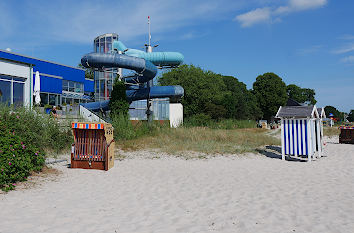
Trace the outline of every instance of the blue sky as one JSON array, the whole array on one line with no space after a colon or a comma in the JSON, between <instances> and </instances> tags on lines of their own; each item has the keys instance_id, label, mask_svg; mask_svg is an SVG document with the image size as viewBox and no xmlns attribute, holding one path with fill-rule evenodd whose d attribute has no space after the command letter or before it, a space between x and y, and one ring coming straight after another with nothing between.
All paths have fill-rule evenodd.
<instances>
[{"instance_id":1,"label":"blue sky","mask_svg":"<svg viewBox=\"0 0 354 233\"><path fill-rule=\"evenodd\" d=\"M354 108L354 0L242 0L172 0L118 1L112 0L80 1L51 1L1 0L0 5L0 49L10 48L15 52L74 66L78 64L82 55L93 50L93 39L98 35L110 32L116 32L128 47L141 48L147 40L147 16L151 15L152 42L160 46L154 51L179 51L185 55L185 63L197 65L207 70L236 77L250 88L258 75L268 72L276 72L286 83L316 89L317 106L333 105L343 112Z\"/></svg>"}]
</instances>

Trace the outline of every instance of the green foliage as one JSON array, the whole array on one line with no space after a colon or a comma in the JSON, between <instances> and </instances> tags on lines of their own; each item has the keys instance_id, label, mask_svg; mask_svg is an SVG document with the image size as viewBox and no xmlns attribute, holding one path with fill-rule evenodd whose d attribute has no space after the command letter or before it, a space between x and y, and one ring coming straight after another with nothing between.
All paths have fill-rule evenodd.
<instances>
[{"instance_id":1,"label":"green foliage","mask_svg":"<svg viewBox=\"0 0 354 233\"><path fill-rule=\"evenodd\" d=\"M111 119L112 120L112 124L114 128L114 136L115 140L121 140L119 139L127 140L136 138L136 133L133 126L130 121L128 116L123 114L119 114L117 115L113 115Z\"/></svg>"},{"instance_id":2,"label":"green foliage","mask_svg":"<svg viewBox=\"0 0 354 233\"><path fill-rule=\"evenodd\" d=\"M43 108L48 109L52 109L53 106L48 104L47 104L43 106L45 107Z\"/></svg>"},{"instance_id":3,"label":"green foliage","mask_svg":"<svg viewBox=\"0 0 354 233\"><path fill-rule=\"evenodd\" d=\"M42 149L54 151L56 154L69 147L72 142L72 135L70 129L61 129L57 121L48 115L42 115L35 111L33 111L23 108L17 108L14 110L8 107L4 106L0 106L0 119L9 131L14 131L23 138L23 142L34 146Z\"/></svg>"},{"instance_id":4,"label":"green foliage","mask_svg":"<svg viewBox=\"0 0 354 233\"><path fill-rule=\"evenodd\" d=\"M350 122L354 122L354 109L352 109L348 115L347 120Z\"/></svg>"},{"instance_id":5,"label":"green foliage","mask_svg":"<svg viewBox=\"0 0 354 233\"><path fill-rule=\"evenodd\" d=\"M185 94L181 101L184 107L184 112L185 118L191 118L191 121L198 121L206 116L214 120L219 120L224 118L243 119L257 119L262 115L254 97L251 92L247 90L246 85L235 78L231 76L223 76L209 71L205 71L198 67L191 65L184 65L163 74L159 81L160 85L180 85L185 89Z\"/></svg>"},{"instance_id":6,"label":"green foliage","mask_svg":"<svg viewBox=\"0 0 354 233\"><path fill-rule=\"evenodd\" d=\"M40 171L44 164L44 153L42 149L30 143L25 143L26 138L17 131L8 128L7 122L1 117L0 126L0 188L5 191L9 191L15 187L15 183L19 181L25 181L32 171Z\"/></svg>"},{"instance_id":7,"label":"green foliage","mask_svg":"<svg viewBox=\"0 0 354 233\"><path fill-rule=\"evenodd\" d=\"M340 120L340 121L343 120L344 115L345 114L341 112L334 107L332 106L326 106L325 109L326 116L329 117L330 112L331 113L335 116L333 117L336 118Z\"/></svg>"},{"instance_id":8,"label":"green foliage","mask_svg":"<svg viewBox=\"0 0 354 233\"><path fill-rule=\"evenodd\" d=\"M237 119L258 119L262 117L262 113L256 101L255 97L246 87L244 83L238 81L238 79L231 76L223 76L223 80L226 86L227 92L224 97L223 102L224 105L227 110L226 118Z\"/></svg>"},{"instance_id":9,"label":"green foliage","mask_svg":"<svg viewBox=\"0 0 354 233\"><path fill-rule=\"evenodd\" d=\"M129 108L129 104L127 100L126 99L126 88L123 81L120 81L117 77L114 82L113 88L110 99L109 106L111 110L111 118L112 118L121 114L126 115L128 114Z\"/></svg>"},{"instance_id":10,"label":"green foliage","mask_svg":"<svg viewBox=\"0 0 354 233\"><path fill-rule=\"evenodd\" d=\"M279 76L273 73L265 73L265 74L258 76L256 80L253 84L253 92L262 111L265 119L270 120L271 117L275 115L279 107L285 104L288 98L287 94L286 85Z\"/></svg>"},{"instance_id":11,"label":"green foliage","mask_svg":"<svg viewBox=\"0 0 354 233\"><path fill-rule=\"evenodd\" d=\"M183 65L179 67L168 72L163 74L159 81L160 85L180 85L184 88L185 94L182 100L182 103L184 107L184 114L187 118L194 115L198 113L203 113L208 115L211 117L220 117L220 114L213 112L216 110L215 105L222 107L223 94L221 90L225 90L226 89L225 85L222 80L221 75L218 75L210 71L204 71L200 68L192 65Z\"/></svg>"},{"instance_id":12,"label":"green foliage","mask_svg":"<svg viewBox=\"0 0 354 233\"><path fill-rule=\"evenodd\" d=\"M303 88L300 87L294 84L291 84L287 86L287 91L288 97L300 103L308 103L312 105L315 105L317 101L315 99L315 92L313 89Z\"/></svg>"},{"instance_id":13,"label":"green foliage","mask_svg":"<svg viewBox=\"0 0 354 233\"><path fill-rule=\"evenodd\" d=\"M183 124L183 127L189 128L198 127L206 127L212 129L226 129L228 130L232 129L251 128L255 128L257 123L253 120L245 120L227 119L215 120L211 119L208 115L202 114L198 114L186 119Z\"/></svg>"},{"instance_id":14,"label":"green foliage","mask_svg":"<svg viewBox=\"0 0 354 233\"><path fill-rule=\"evenodd\" d=\"M94 80L94 71L93 69L84 67L81 63L77 65L79 66L78 67L84 70L85 70L85 78L88 79Z\"/></svg>"}]
</instances>

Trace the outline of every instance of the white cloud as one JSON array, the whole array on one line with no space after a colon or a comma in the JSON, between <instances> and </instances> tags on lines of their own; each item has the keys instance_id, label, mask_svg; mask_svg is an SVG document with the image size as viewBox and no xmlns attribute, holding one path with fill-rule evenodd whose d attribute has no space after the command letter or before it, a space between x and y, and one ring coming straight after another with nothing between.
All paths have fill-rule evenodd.
<instances>
[{"instance_id":1,"label":"white cloud","mask_svg":"<svg viewBox=\"0 0 354 233\"><path fill-rule=\"evenodd\" d=\"M354 63L354 56L348 56L344 58L341 60L341 61L345 63Z\"/></svg>"},{"instance_id":2,"label":"white cloud","mask_svg":"<svg viewBox=\"0 0 354 233\"><path fill-rule=\"evenodd\" d=\"M313 45L313 46L306 48L296 50L298 51L296 52L300 55L304 55L311 54L315 53L319 51L323 48L323 45Z\"/></svg>"},{"instance_id":3,"label":"white cloud","mask_svg":"<svg viewBox=\"0 0 354 233\"><path fill-rule=\"evenodd\" d=\"M264 7L266 8L258 8L256 9L240 15L237 16L233 19L240 22L242 27L249 27L255 24L262 22L269 22L271 18L271 9L268 7Z\"/></svg>"},{"instance_id":4,"label":"white cloud","mask_svg":"<svg viewBox=\"0 0 354 233\"><path fill-rule=\"evenodd\" d=\"M295 10L305 10L312 9L316 8L321 7L327 4L327 0L290 0L289 3L289 7Z\"/></svg>"},{"instance_id":5,"label":"white cloud","mask_svg":"<svg viewBox=\"0 0 354 233\"><path fill-rule=\"evenodd\" d=\"M117 32L123 40L131 40L143 35L147 35L147 16L151 15L151 28L153 35L164 34L183 27L195 25L201 22L219 20L226 17L224 13L231 12L244 4L248 4L246 0L242 0L235 3L224 0L217 1L211 0L149 0L141 1L137 0L123 1L111 1L107 0L95 1L84 0L74 1L65 0L61 1L48 1L40 0L35 4L31 1L27 0L19 7L23 7L24 15L21 15L21 26L15 29L27 36L35 37L42 41L67 41L81 43L91 43L94 38L99 35L110 32Z\"/></svg>"},{"instance_id":6,"label":"white cloud","mask_svg":"<svg viewBox=\"0 0 354 233\"><path fill-rule=\"evenodd\" d=\"M293 13L291 12L301 11L313 9L325 6L327 4L327 0L289 0L287 5L268 7L258 8L237 16L236 15L235 20L239 21L242 27L249 27L259 23L266 23L278 21L282 21L280 17L286 14ZM276 18L273 20L274 16Z\"/></svg>"},{"instance_id":7,"label":"white cloud","mask_svg":"<svg viewBox=\"0 0 354 233\"><path fill-rule=\"evenodd\" d=\"M354 51L354 43L350 44L348 44L345 46L339 49L333 50L332 52L336 54L340 54L347 53L353 51Z\"/></svg>"}]
</instances>

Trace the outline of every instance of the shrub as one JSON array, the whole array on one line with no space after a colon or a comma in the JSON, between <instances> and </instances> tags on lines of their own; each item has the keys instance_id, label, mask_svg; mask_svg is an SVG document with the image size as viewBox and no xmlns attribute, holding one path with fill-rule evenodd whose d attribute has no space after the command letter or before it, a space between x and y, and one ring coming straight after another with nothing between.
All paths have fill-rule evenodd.
<instances>
[{"instance_id":1,"label":"shrub","mask_svg":"<svg viewBox=\"0 0 354 233\"><path fill-rule=\"evenodd\" d=\"M110 99L109 106L111 110L111 114L110 112L111 117L116 116L120 114L128 115L129 107L129 103L127 102L126 95L126 88L124 82L119 80L118 76L114 82L113 88Z\"/></svg>"},{"instance_id":2,"label":"shrub","mask_svg":"<svg viewBox=\"0 0 354 233\"><path fill-rule=\"evenodd\" d=\"M61 151L66 148L69 148L72 141L72 137L70 129L60 128L59 124L55 120L49 116L40 114L38 112L29 110L24 108L18 108L14 110L8 107L0 106L0 119L7 128L11 132L15 131L17 135L21 136L24 143L28 145L32 145L43 150L52 150L56 153L62 152Z\"/></svg>"},{"instance_id":3,"label":"shrub","mask_svg":"<svg viewBox=\"0 0 354 233\"><path fill-rule=\"evenodd\" d=\"M26 180L27 176L29 176L32 171L40 171L44 164L44 154L43 150L38 147L31 144L24 143L23 137L17 135L18 132L9 129L2 119L0 122L0 188L5 191L10 190L14 188L16 182Z\"/></svg>"}]
</instances>

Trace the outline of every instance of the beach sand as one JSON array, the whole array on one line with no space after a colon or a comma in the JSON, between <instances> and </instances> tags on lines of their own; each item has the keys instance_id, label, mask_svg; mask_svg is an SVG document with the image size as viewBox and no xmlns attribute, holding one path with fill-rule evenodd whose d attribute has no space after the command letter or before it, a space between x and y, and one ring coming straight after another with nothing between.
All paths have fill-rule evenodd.
<instances>
[{"instance_id":1,"label":"beach sand","mask_svg":"<svg viewBox=\"0 0 354 233\"><path fill-rule=\"evenodd\" d=\"M310 163L280 160L280 155L271 148L267 149L268 153L227 156L218 156L207 159L186 159L167 156L155 159L138 156L115 162L115 167L107 172L95 170L67 169L65 161L51 166L61 171L53 177L41 178L33 187L23 188L0 195L0 233L31 232L136 232L152 232L156 233L181 232L271 232L354 232L354 145L337 144L338 138L326 139L324 157Z\"/></svg>"}]
</instances>

